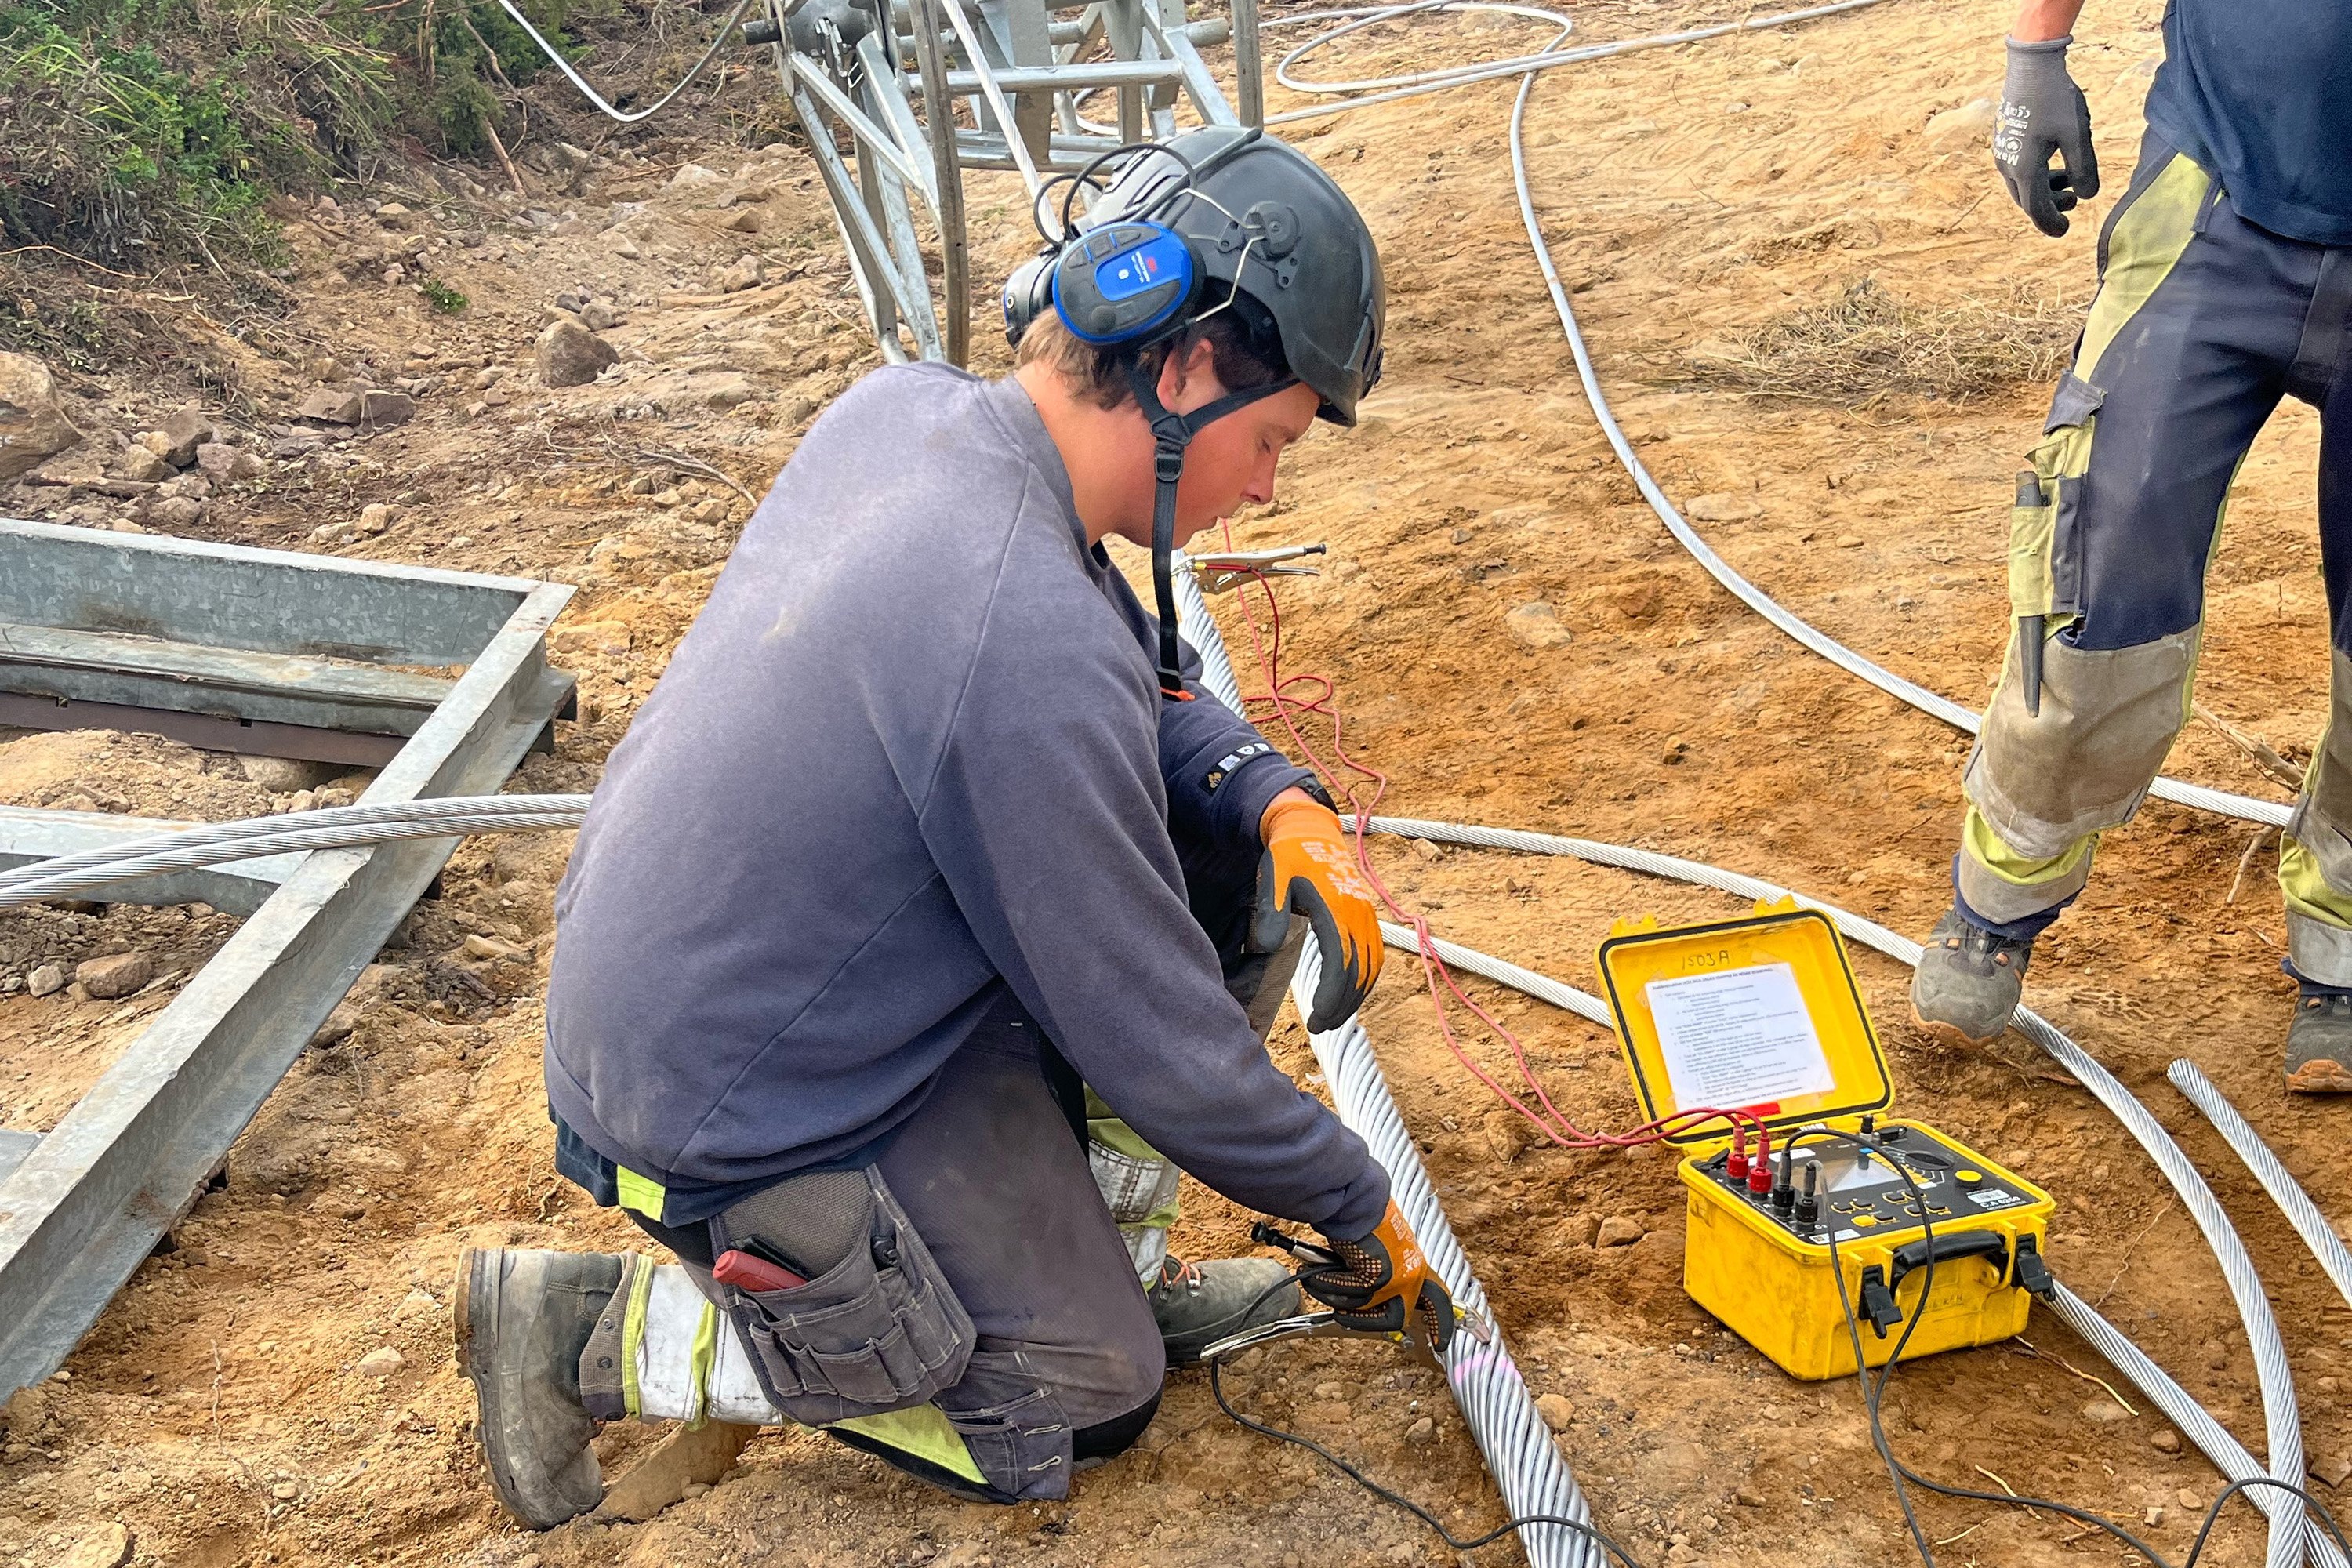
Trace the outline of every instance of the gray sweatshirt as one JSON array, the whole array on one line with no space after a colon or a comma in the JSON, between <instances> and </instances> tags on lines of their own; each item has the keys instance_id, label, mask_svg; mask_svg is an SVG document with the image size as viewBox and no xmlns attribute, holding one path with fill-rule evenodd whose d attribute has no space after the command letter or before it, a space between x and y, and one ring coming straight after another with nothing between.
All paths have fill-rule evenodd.
<instances>
[{"instance_id":1,"label":"gray sweatshirt","mask_svg":"<svg viewBox=\"0 0 2352 1568\"><path fill-rule=\"evenodd\" d=\"M548 1013L547 1091L574 1166L588 1152L665 1186L671 1224L713 1212L751 1184L861 1154L918 1109L942 1065L991 1010L1025 1010L1111 1109L1182 1168L1241 1205L1352 1238L1378 1224L1389 1185L1360 1140L1276 1069L1223 983L1215 950L1188 910L1176 842L1254 853L1264 806L1300 774L1213 697L1167 702L1153 679L1154 622L1080 526L1061 458L1019 384L920 363L871 373L818 420L751 521L700 616L607 765L561 888Z\"/></svg>"}]
</instances>

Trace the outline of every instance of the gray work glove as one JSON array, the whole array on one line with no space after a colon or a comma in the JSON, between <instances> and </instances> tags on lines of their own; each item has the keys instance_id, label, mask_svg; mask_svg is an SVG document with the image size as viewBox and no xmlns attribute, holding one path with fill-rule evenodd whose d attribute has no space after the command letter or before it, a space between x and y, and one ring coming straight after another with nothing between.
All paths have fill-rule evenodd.
<instances>
[{"instance_id":1,"label":"gray work glove","mask_svg":"<svg viewBox=\"0 0 2352 1568\"><path fill-rule=\"evenodd\" d=\"M2071 226L2064 213L2098 193L2099 180L2085 97L2066 71L2065 55L2072 35L2046 41L2007 40L2008 65L1993 144L1994 158L2012 198L2045 236L2063 237ZM2054 170L2049 164L2053 153L2061 161Z\"/></svg>"}]
</instances>

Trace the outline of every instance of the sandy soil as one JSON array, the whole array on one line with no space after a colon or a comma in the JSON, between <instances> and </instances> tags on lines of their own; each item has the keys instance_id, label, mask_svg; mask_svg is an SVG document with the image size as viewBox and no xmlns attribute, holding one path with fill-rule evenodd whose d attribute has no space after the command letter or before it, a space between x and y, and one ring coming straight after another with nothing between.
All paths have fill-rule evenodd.
<instances>
[{"instance_id":1,"label":"sandy soil","mask_svg":"<svg viewBox=\"0 0 2352 1568\"><path fill-rule=\"evenodd\" d=\"M948 1502L809 1434L765 1434L721 1483L642 1525L584 1521L534 1538L508 1523L477 1475L470 1393L448 1361L450 1274L465 1244L622 1247L635 1233L553 1176L538 1076L549 900L563 842L469 843L404 932L349 1040L306 1056L237 1146L226 1172L52 1383L15 1408L0 1455L0 1560L42 1564L120 1521L140 1563L835 1564L1445 1563L1455 1555L1316 1463L1232 1427L1188 1373L1136 1452L1079 1479L1069 1504L1001 1511ZM1325 574L1285 588L1286 667L1339 678L1354 749L1394 776L1388 810L1633 841L1773 877L1916 933L1944 904L1963 739L1806 655L1720 593L1656 526L1594 429L1513 208L1500 84L1298 128L1381 235L1392 297L1389 376L1356 434L1318 431L1290 462L1277 504L1234 525L1242 544L1328 541ZM1979 142L1930 138L1930 117L1998 92L1998 20L1961 0L1902 0L1843 20L1572 68L1539 87L1528 121L1536 197L1622 418L1670 492L1718 498L1705 530L1742 571L1843 641L1956 698L1979 699L1999 656L2008 488L2046 394L2018 384L1969 401L1773 402L1708 388L1698 358L1867 279L1918 310L2089 296L2095 226L2127 174L2157 37L2155 0L2095 9L2074 58L2100 124L2110 188L2064 242L2042 241L2001 197ZM215 500L206 536L555 577L582 585L556 646L583 683L583 719L518 787L585 789L694 613L749 508L711 468L759 492L814 411L873 362L805 162L668 133L529 204L434 198L439 271L476 301L454 321L350 258L387 243L360 208L296 222L304 353L446 379L413 426L280 463L259 487ZM1908 1552L1853 1386L1791 1384L1681 1294L1682 1206L1669 1161L1538 1149L1448 1055L1402 957L1365 1020L1452 1216L1535 1388L1573 1403L1560 1445L1607 1526L1650 1563L1894 1564ZM2147 1098L2239 1215L2286 1330L2314 1456L2340 1481L2352 1438L2337 1391L2352 1320L2259 1192L2160 1077L2174 1056L2194 1058L2315 1182L2345 1111L2280 1093L2282 914L2263 866L2228 900L2250 828L2157 804L2106 846L2093 889L2036 953L2031 998ZM1983 1054L1944 1049L1910 1027L1896 965L1856 960L1894 1065L1900 1102L2056 1191L2052 1263L2260 1449L2252 1369L2209 1255L2150 1165L2091 1099L2013 1038ZM2219 1481L2146 1413L2096 1420L2104 1363L2039 1313L2024 1341L1916 1363L1896 1380L1890 1432L1912 1464L1956 1483L2003 1482L2128 1519L2177 1555ZM2241 474L2214 578L2201 700L2296 755L2325 715L2326 618L2310 515L2315 419L2290 407ZM1244 1406L1335 1445L1467 1529L1501 1516L1443 1388L1374 1346L1317 1346L1265 1352L1230 1380ZM1724 898L1580 865L1387 843L1378 862L1443 933L1581 984L1612 918L1733 913ZM6 1126L46 1128L168 985L130 1004L0 995L0 1106ZM0 914L0 971L147 943L182 968L226 933L226 916ZM1600 1030L1484 986L1565 1109L1590 1126L1635 1120L1614 1047ZM1920 1509L1948 1563L2116 1562L2121 1551L2050 1518L1929 1499ZM541 307L574 285L619 301L624 380L551 394L524 377ZM225 767L156 755L112 784L99 809L218 816L256 808ZM1430 20L1325 58L1363 74L1512 47L1512 28ZM2240 752L2200 724L2175 750L2176 774L2281 799ZM990 277L1023 254L1017 196L976 186L974 225ZM1634 36L1716 12L1638 0L1580 10L1585 38ZM1179 1247L1203 1256L1243 1245L1243 1215L1195 1188ZM256 355L249 421L282 419L304 377ZM1534 600L1553 605L1572 641L1530 648L1503 617ZM384 534L332 543L311 535L375 500L402 509ZM715 270L756 249L772 281L720 296ZM2237 1510L2208 1561L2252 1562L2259 1532ZM115 407L127 427L177 400L127 384ZM1595 1221L1617 1216L1645 1232L1632 1246L1594 1247ZM656 1433L608 1431L608 1475ZM1314 1065L1289 1021L1276 1055L1304 1079ZM724 176L699 189L668 184L690 158ZM741 119L763 89L747 79L722 100Z\"/></svg>"}]
</instances>

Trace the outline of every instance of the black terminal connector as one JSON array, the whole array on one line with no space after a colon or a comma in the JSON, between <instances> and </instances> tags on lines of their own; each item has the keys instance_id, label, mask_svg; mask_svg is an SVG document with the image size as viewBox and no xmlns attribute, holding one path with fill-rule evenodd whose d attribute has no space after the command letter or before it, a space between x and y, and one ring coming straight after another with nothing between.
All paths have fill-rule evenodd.
<instances>
[{"instance_id":1,"label":"black terminal connector","mask_svg":"<svg viewBox=\"0 0 2352 1568\"><path fill-rule=\"evenodd\" d=\"M1819 1169L1817 1163L1809 1162L1805 1173L1802 1190L1794 1201L1793 1220L1799 1226L1810 1228L1819 1224L1821 1208L1818 1188Z\"/></svg>"},{"instance_id":2,"label":"black terminal connector","mask_svg":"<svg viewBox=\"0 0 2352 1568\"><path fill-rule=\"evenodd\" d=\"M744 23L740 30L743 43L753 46L773 44L781 40L783 35L782 26L770 17Z\"/></svg>"},{"instance_id":3,"label":"black terminal connector","mask_svg":"<svg viewBox=\"0 0 2352 1568\"><path fill-rule=\"evenodd\" d=\"M2031 1237L2019 1237L2016 1242L2014 1255L2014 1285L2048 1300L2054 1292L2055 1283L2040 1257L2036 1239Z\"/></svg>"},{"instance_id":4,"label":"black terminal connector","mask_svg":"<svg viewBox=\"0 0 2352 1568\"><path fill-rule=\"evenodd\" d=\"M1784 1148L1780 1155L1774 1182L1769 1196L1769 1205L1775 1213L1784 1216L1790 1215L1795 1204L1793 1183L1793 1152Z\"/></svg>"},{"instance_id":5,"label":"black terminal connector","mask_svg":"<svg viewBox=\"0 0 2352 1568\"><path fill-rule=\"evenodd\" d=\"M1874 1264L1865 1268L1863 1273L1860 1297L1863 1311L1879 1339L1884 1340L1890 1330L1902 1322L1903 1314L1885 1281L1881 1267Z\"/></svg>"}]
</instances>

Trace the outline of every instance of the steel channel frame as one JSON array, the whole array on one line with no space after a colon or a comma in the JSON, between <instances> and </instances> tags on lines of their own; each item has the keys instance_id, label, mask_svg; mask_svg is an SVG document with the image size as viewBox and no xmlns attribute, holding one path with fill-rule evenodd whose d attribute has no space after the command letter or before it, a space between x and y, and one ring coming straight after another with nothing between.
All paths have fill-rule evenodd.
<instances>
[{"instance_id":1,"label":"steel channel frame","mask_svg":"<svg viewBox=\"0 0 2352 1568\"><path fill-rule=\"evenodd\" d=\"M1204 124L1263 124L1263 93L1256 0L1230 0L1232 17L1187 24L1181 0L874 0L879 28L848 44L829 22L818 24L816 49L794 47L785 0L770 0L775 64L830 201L869 328L886 361L940 360L967 362L971 285L961 176L967 169L1074 170L1120 142L1172 137L1180 90ZM1201 42L1235 41L1238 116L1198 51ZM912 198L919 197L939 245L944 311L935 303ZM1078 110L1081 100L1095 90L1116 96L1117 134L1091 130ZM969 128L955 126L953 104L961 97L972 121ZM1112 60L1079 59L1099 42L1110 46ZM1055 20L1055 12L1080 11L1076 21Z\"/></svg>"},{"instance_id":2,"label":"steel channel frame","mask_svg":"<svg viewBox=\"0 0 2352 1568\"><path fill-rule=\"evenodd\" d=\"M454 837L309 853L51 1131L28 1147L21 1131L0 1140L0 1399L55 1372L140 1262L199 1195L271 1090L457 845ZM543 636L574 591L566 585L0 521L0 602L16 620L89 626L142 625L159 637L269 651L312 651L357 631L371 634L370 654L385 663L467 668L364 795L368 804L496 791L570 702L572 680L547 664Z\"/></svg>"}]
</instances>

